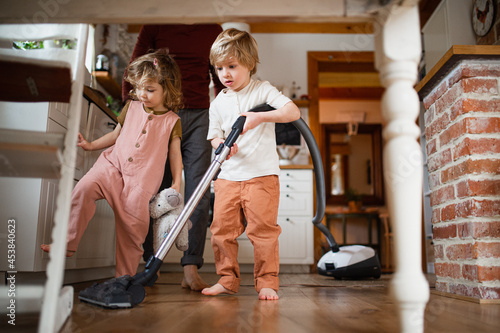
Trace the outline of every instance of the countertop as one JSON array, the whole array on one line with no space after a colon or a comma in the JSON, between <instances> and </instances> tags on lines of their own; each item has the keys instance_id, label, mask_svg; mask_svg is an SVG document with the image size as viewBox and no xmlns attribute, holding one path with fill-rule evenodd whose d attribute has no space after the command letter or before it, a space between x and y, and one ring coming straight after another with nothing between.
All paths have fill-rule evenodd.
<instances>
[{"instance_id":1,"label":"countertop","mask_svg":"<svg viewBox=\"0 0 500 333\"><path fill-rule=\"evenodd\" d=\"M107 105L104 96L102 96L100 91L94 89L88 86L84 86L84 97L91 102L95 104L104 112L111 118L116 122L118 122L117 117Z\"/></svg>"}]
</instances>

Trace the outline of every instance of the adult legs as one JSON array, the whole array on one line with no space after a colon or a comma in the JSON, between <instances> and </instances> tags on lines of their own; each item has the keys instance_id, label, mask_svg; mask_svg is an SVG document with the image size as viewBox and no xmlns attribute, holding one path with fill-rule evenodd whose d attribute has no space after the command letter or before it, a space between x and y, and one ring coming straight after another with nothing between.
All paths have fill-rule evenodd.
<instances>
[{"instance_id":1,"label":"adult legs","mask_svg":"<svg viewBox=\"0 0 500 333\"><path fill-rule=\"evenodd\" d=\"M194 192L204 175L210 165L212 147L207 139L209 120L208 109L187 109L179 111L182 127L182 135L181 148L184 168L185 184L185 189L184 198L186 203ZM208 189L202 197L190 218L192 226L189 232L189 249L184 254L181 260L181 264L184 268L184 277L182 285L193 290L201 290L209 285L198 276L198 269L202 267L203 263L203 257L209 216L210 192Z\"/></svg>"}]
</instances>

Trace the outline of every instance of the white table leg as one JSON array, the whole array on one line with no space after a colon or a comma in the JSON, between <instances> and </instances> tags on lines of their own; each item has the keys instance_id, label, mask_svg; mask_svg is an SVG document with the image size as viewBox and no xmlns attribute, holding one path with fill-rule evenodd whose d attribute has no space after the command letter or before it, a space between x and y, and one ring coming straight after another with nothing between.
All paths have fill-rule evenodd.
<instances>
[{"instance_id":1,"label":"white table leg","mask_svg":"<svg viewBox=\"0 0 500 333\"><path fill-rule=\"evenodd\" d=\"M402 5L394 6L379 13L379 29L375 29L376 65L379 72L382 84L386 89L382 99L382 114L387 123L383 133L386 143L384 149L384 173L390 217L393 223L395 258L395 273L391 283L391 294L398 307L400 323L400 332L424 332L424 310L429 297L429 286L421 268L421 215L423 171L421 150L417 141L420 131L415 121L419 113L419 98L413 86L416 81L421 50L420 30L417 1L406 1Z\"/></svg>"}]
</instances>

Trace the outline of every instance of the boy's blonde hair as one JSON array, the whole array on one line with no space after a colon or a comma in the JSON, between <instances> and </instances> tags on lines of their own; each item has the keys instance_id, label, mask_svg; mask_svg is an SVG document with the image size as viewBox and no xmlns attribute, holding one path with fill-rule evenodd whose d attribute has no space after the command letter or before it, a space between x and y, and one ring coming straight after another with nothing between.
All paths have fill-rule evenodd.
<instances>
[{"instance_id":1,"label":"boy's blonde hair","mask_svg":"<svg viewBox=\"0 0 500 333\"><path fill-rule=\"evenodd\" d=\"M168 49L160 49L154 52L146 54L132 61L127 68L127 72L125 80L131 84L134 88L129 93L134 100L138 100L135 90L149 81L156 82L162 86L164 94L163 99L163 105L168 109L176 112L183 107L183 97L181 87L181 75L179 67L169 54Z\"/></svg>"},{"instance_id":2,"label":"boy's blonde hair","mask_svg":"<svg viewBox=\"0 0 500 333\"><path fill-rule=\"evenodd\" d=\"M254 75L257 70L257 63L259 63L258 50L257 41L247 32L232 28L221 32L211 47L210 56L210 61L213 66L216 67L233 57L250 70L250 75Z\"/></svg>"}]
</instances>

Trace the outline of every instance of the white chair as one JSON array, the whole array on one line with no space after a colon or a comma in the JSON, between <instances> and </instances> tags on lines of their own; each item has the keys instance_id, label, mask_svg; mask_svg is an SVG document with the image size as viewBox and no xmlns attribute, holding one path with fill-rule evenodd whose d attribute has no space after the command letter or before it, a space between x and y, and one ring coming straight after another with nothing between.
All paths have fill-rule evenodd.
<instances>
[{"instance_id":1,"label":"white chair","mask_svg":"<svg viewBox=\"0 0 500 333\"><path fill-rule=\"evenodd\" d=\"M25 309L28 313L37 308L41 311L38 332L58 332L73 309L73 287L62 287L64 272L66 245L66 238L70 208L70 196L72 191L76 156L76 144L81 116L82 106L85 58L89 27L84 24L39 24L0 25L0 44L9 46L14 41L31 41L68 39L76 41L76 48L72 49L55 48L23 51L10 48L0 48L0 101L21 102L60 102L69 103L67 131L63 134L12 130L0 130L0 176L59 178L57 205L52 232L52 245L46 273L47 277L45 286L19 286L16 296L19 311ZM12 108L9 112L16 112L15 102Z\"/></svg>"}]
</instances>

